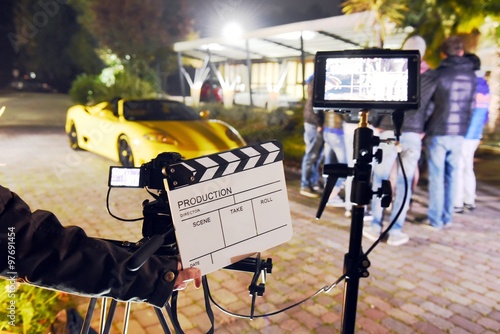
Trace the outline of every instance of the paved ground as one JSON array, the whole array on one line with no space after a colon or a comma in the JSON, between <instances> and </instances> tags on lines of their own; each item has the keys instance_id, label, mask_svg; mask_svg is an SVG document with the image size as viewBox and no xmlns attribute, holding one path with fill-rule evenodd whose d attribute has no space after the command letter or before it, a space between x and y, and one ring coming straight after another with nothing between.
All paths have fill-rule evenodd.
<instances>
[{"instance_id":1,"label":"paved ground","mask_svg":"<svg viewBox=\"0 0 500 334\"><path fill-rule=\"evenodd\" d=\"M369 256L372 264L369 277L361 280L359 291L356 326L359 333L500 333L500 218L500 197L499 156L485 155L476 160L479 179L477 208L475 212L455 216L453 228L434 233L408 221L404 230L412 237L408 244L393 248L382 242ZM19 193L32 207L52 210L65 225L78 224L92 236L133 241L141 237L140 223L125 223L114 220L106 212L105 202L110 161L87 152L74 152L69 149L63 129L59 126L53 127L0 126L0 183ZM314 218L319 200L304 198L298 194L297 174L286 173L294 233L291 241L265 252L263 258L273 258L273 274L268 275L265 295L257 299L256 314L275 312L311 296L324 287L333 283L342 273L343 257L347 250L351 223L340 209L328 208L318 222ZM277 315L250 320L229 316L215 309L216 333L339 333L342 310L343 288L342 284L327 293L321 293L302 304ZM252 274L225 270L220 270L208 276L213 299L232 312L249 315L250 299L247 288ZM180 294L179 309L182 327L187 334L205 333L209 327L201 291L191 286ZM141 212L141 202L150 196L141 190L119 189L111 193L111 209L116 215L136 218ZM145 305L133 304L129 333L162 333L153 310ZM410 218L426 211L427 197L425 185L417 190ZM120 302L113 334L120 332L124 304ZM82 312L86 309L88 298L75 298ZM366 240L362 240L365 251L372 244Z\"/></svg>"}]
</instances>

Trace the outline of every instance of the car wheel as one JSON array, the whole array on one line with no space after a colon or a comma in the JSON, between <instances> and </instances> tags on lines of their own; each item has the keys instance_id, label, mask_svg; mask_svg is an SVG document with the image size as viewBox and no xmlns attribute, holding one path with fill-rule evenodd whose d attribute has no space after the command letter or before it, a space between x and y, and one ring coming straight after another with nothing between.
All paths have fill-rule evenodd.
<instances>
[{"instance_id":1,"label":"car wheel","mask_svg":"<svg viewBox=\"0 0 500 334\"><path fill-rule=\"evenodd\" d=\"M78 142L78 136L76 128L74 124L72 124L70 132L68 134L70 147L74 150L78 150L81 149Z\"/></svg>"},{"instance_id":2,"label":"car wheel","mask_svg":"<svg viewBox=\"0 0 500 334\"><path fill-rule=\"evenodd\" d=\"M119 139L118 144L118 148L119 160L123 167L134 167L134 160L132 150L125 136L121 136Z\"/></svg>"}]
</instances>

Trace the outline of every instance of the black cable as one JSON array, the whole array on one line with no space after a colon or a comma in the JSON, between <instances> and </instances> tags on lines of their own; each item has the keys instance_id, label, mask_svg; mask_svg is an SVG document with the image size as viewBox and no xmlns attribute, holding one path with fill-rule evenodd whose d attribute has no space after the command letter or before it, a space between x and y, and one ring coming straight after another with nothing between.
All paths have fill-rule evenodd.
<instances>
[{"instance_id":1,"label":"black cable","mask_svg":"<svg viewBox=\"0 0 500 334\"><path fill-rule=\"evenodd\" d=\"M345 279L347 275L343 274L339 279L329 286L325 285L324 287L320 289L310 296L304 299L286 307L282 309L269 313L258 315L254 315L252 316L248 315L244 315L231 312L225 309L216 302L211 295L208 283L208 279L204 287L206 290L206 294L211 302L221 311L226 314L234 317L252 320L252 319L273 316L279 314L288 310L304 303L310 300L318 295L323 292L327 293Z\"/></svg>"},{"instance_id":2,"label":"black cable","mask_svg":"<svg viewBox=\"0 0 500 334\"><path fill-rule=\"evenodd\" d=\"M119 217L113 214L110 209L109 204L110 190L111 192L112 187L109 187L107 192L106 199L106 208L109 215L118 220L126 222L134 222L139 221L144 219L144 217L128 219Z\"/></svg>"}]
</instances>

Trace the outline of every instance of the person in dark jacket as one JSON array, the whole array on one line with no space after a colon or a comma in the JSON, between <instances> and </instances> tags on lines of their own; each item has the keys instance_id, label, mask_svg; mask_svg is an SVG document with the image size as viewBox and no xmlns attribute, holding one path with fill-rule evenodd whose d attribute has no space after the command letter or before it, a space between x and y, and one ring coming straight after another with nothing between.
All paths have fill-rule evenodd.
<instances>
[{"instance_id":1,"label":"person in dark jacket","mask_svg":"<svg viewBox=\"0 0 500 334\"><path fill-rule=\"evenodd\" d=\"M319 183L320 177L319 172L319 168L323 154L324 144L323 133L324 113L321 111L316 113L313 109L313 100L314 76L312 75L306 80L308 91L308 97L304 107L304 135L305 151L302 162L301 169L301 184L300 193L305 196L310 197L318 197L321 193L321 187Z\"/></svg>"},{"instance_id":2,"label":"person in dark jacket","mask_svg":"<svg viewBox=\"0 0 500 334\"><path fill-rule=\"evenodd\" d=\"M109 297L122 301L146 302L157 307L163 307L169 299L173 290L185 289L188 280L194 279L195 287L201 286L201 274L199 269L191 268L182 270L178 257L152 256L136 271L127 271L127 263L131 255L129 251L102 239L91 238L80 228L75 226L63 227L53 213L42 210L31 212L30 208L19 196L8 189L0 186L0 246L2 257L0 261L0 275L7 279L24 282L41 287L94 297Z\"/></svg>"},{"instance_id":3,"label":"person in dark jacket","mask_svg":"<svg viewBox=\"0 0 500 334\"><path fill-rule=\"evenodd\" d=\"M408 242L410 237L402 231L406 218L412 193L412 186L421 153L422 139L424 135L424 125L426 121L426 114L424 110L413 110L405 112L404 119L398 144L402 163L406 177L406 185L399 160L397 164L398 147L392 143L381 143L380 148L384 154L381 162L373 166L373 187L375 191L381 186L382 180L388 180L395 166L397 166L397 174L394 186L395 190L389 222L393 221L400 210L401 211L395 223L389 232L387 244L393 246L399 246ZM374 196L371 205L373 218L370 227L363 229L363 235L370 240L374 241L378 239L382 231L383 224L383 211L380 198ZM395 138L394 126L391 119L391 115L383 115L377 127L380 132L379 138L384 139ZM416 35L407 39L402 48L406 50L419 50L422 58L426 52L426 43L422 37ZM421 59L420 74L426 72L429 68L425 61ZM407 188L406 199L404 196Z\"/></svg>"},{"instance_id":4,"label":"person in dark jacket","mask_svg":"<svg viewBox=\"0 0 500 334\"><path fill-rule=\"evenodd\" d=\"M428 152L429 206L427 216L416 220L435 230L439 230L452 225L456 173L463 140L470 123L476 87L476 78L471 61L464 57L464 46L462 40L457 36L451 36L442 44L441 51L444 59L436 70L424 73L421 78L421 92L420 109L429 110L429 105L433 105L433 111L426 125L425 142Z\"/></svg>"}]
</instances>

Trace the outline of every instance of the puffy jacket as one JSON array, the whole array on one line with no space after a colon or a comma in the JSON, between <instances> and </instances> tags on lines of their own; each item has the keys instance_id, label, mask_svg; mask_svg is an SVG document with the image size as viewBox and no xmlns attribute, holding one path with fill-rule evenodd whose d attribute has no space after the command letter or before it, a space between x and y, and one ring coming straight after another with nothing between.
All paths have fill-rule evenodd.
<instances>
[{"instance_id":1,"label":"puffy jacket","mask_svg":"<svg viewBox=\"0 0 500 334\"><path fill-rule=\"evenodd\" d=\"M425 124L430 114L423 109L417 110L411 110L405 111L404 120L401 131L404 132L423 133ZM393 124L391 115L384 115L380 116L373 122L374 126L382 130L394 130L394 126ZM420 75L431 69L430 68L429 65L423 60L421 60L420 69ZM428 107L432 109L432 105Z\"/></svg>"},{"instance_id":2,"label":"puffy jacket","mask_svg":"<svg viewBox=\"0 0 500 334\"><path fill-rule=\"evenodd\" d=\"M411 110L405 111L403 125L401 131L405 132L424 133L424 126L426 121L428 117L424 110ZM394 130L394 126L393 124L391 115L378 116L380 117L374 122L374 126L382 130Z\"/></svg>"},{"instance_id":3,"label":"puffy jacket","mask_svg":"<svg viewBox=\"0 0 500 334\"><path fill-rule=\"evenodd\" d=\"M450 56L442 61L439 67L435 70L430 70L421 75L421 97L419 111L433 111L426 125L426 135L431 136L454 135L465 136L470 122L476 87L476 77L473 69L473 65L467 58L455 56ZM429 107L433 105L433 110Z\"/></svg>"},{"instance_id":4,"label":"puffy jacket","mask_svg":"<svg viewBox=\"0 0 500 334\"><path fill-rule=\"evenodd\" d=\"M152 256L138 271L130 272L126 268L131 253L124 249L108 241L88 237L80 227L63 227L55 216L48 211L38 210L32 213L29 206L18 196L0 185L0 248L2 256L0 260L0 275L8 279L24 281L34 285L72 293L98 297L104 296L126 301L143 301L159 307L163 307L170 297L177 275L177 259L168 257Z\"/></svg>"}]
</instances>

